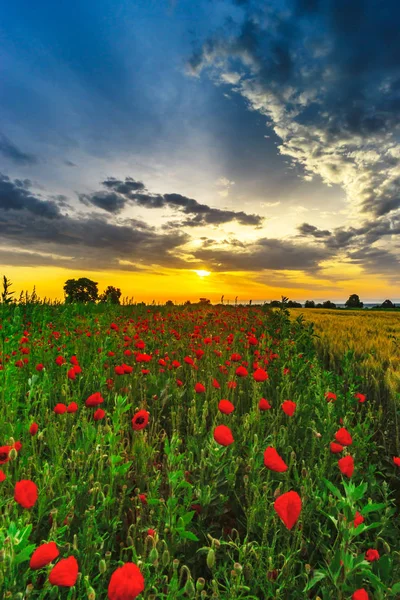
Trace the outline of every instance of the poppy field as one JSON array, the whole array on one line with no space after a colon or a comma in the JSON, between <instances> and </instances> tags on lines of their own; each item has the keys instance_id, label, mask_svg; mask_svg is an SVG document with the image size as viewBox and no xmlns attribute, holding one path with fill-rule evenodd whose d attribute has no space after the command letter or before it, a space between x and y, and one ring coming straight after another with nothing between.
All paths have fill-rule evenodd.
<instances>
[{"instance_id":1,"label":"poppy field","mask_svg":"<svg viewBox=\"0 0 400 600\"><path fill-rule=\"evenodd\" d=\"M380 600L400 598L400 463L399 408L393 398L379 405L368 394L369 384L348 357L341 373L326 370L317 355L312 324L283 307L275 312L258 307L177 307L44 304L1 307L0 338L0 597L16 599L160 600L218 598L222 600L304 600Z\"/></svg>"}]
</instances>

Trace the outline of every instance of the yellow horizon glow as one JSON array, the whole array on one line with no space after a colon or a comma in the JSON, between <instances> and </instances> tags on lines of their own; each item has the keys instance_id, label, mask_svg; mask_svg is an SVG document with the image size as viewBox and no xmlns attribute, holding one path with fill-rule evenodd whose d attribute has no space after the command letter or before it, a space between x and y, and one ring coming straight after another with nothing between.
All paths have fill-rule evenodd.
<instances>
[{"instance_id":1,"label":"yellow horizon glow","mask_svg":"<svg viewBox=\"0 0 400 600\"><path fill-rule=\"evenodd\" d=\"M194 272L201 278L209 276L211 273L210 271L204 270L195 270Z\"/></svg>"},{"instance_id":2,"label":"yellow horizon glow","mask_svg":"<svg viewBox=\"0 0 400 600\"><path fill-rule=\"evenodd\" d=\"M35 285L39 298L64 300L63 286L66 280L86 277L98 283L99 294L109 285L120 287L122 294L121 298L134 298L134 302L143 302L150 303L154 301L162 303L169 299L179 303L188 300L196 302L202 297L208 297L213 304L219 302L222 295L232 303L237 295L238 302L259 301L278 299L283 295L293 300L327 300L345 302L351 293L357 293L364 302L389 299L396 301L400 293L382 278L362 273L358 274L352 273L344 282L329 282L297 272L282 272L282 281L277 280L278 274L265 274L265 282L259 280L260 273L238 272L219 272L213 276L200 277L196 271L189 268L184 270L159 268L137 271L91 271L66 269L62 267L27 267L3 266L0 276L6 275L13 283L12 288L15 292L13 297L17 299L22 290L31 293ZM340 267L329 269L332 276L341 274Z\"/></svg>"}]
</instances>

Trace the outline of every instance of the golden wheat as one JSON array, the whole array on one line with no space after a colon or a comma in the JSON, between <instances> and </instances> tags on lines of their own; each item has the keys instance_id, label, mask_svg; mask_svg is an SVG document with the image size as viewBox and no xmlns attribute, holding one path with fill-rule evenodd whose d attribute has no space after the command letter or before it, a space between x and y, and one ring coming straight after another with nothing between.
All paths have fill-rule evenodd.
<instances>
[{"instance_id":1,"label":"golden wheat","mask_svg":"<svg viewBox=\"0 0 400 600\"><path fill-rule=\"evenodd\" d=\"M314 331L319 337L315 339L317 351L329 369L339 370L345 352L351 350L355 352L357 371L368 383L368 388L373 395L381 399L386 395L396 397L400 392L400 314L396 312L351 311L345 310L311 309L291 309L292 316L298 316L301 312L307 321L314 321Z\"/></svg>"}]
</instances>

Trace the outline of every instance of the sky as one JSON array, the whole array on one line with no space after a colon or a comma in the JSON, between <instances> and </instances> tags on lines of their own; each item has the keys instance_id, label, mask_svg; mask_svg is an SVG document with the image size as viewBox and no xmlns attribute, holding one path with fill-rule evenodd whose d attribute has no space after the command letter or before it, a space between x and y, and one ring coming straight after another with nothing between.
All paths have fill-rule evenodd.
<instances>
[{"instance_id":1,"label":"sky","mask_svg":"<svg viewBox=\"0 0 400 600\"><path fill-rule=\"evenodd\" d=\"M100 292L110 284L121 288L122 295L140 301L196 301L201 297L254 302L281 298L343 301L356 292L364 302L400 300L400 7L397 0L203 0L35 0L15 0L0 6L0 274L10 278L16 291L35 289L41 297L62 299L65 280L85 276L98 282Z\"/></svg>"}]
</instances>

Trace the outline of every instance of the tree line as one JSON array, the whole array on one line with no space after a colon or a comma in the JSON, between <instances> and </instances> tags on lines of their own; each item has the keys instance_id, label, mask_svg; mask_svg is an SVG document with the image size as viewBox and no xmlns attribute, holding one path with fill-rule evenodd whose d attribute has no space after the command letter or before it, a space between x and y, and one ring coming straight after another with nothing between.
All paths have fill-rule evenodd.
<instances>
[{"instance_id":1,"label":"tree line","mask_svg":"<svg viewBox=\"0 0 400 600\"><path fill-rule=\"evenodd\" d=\"M63 288L65 296L65 303L97 303L120 304L121 292L120 288L110 285L100 294L98 288L98 283L85 277L76 279L68 279L65 283ZM2 304L18 303L20 304L41 302L37 295L34 287L32 294L21 292L19 302L13 296L15 292L11 290L12 282L5 276L3 276L3 289L0 295L0 300ZM321 309L334 309L338 308L336 304L328 300L321 303L316 303L312 300L306 300L304 304L304 308ZM345 304L345 307L351 309L360 309L364 308L364 304L357 294L351 294ZM391 300L387 299L382 304L371 307L375 309L400 309L400 305L395 305ZM285 298L285 305L288 308L303 308L302 304L296 301ZM263 307L281 307L282 301L274 300L269 303L265 302ZM200 298L199 303L192 303L203 306L207 306L211 305L211 301L206 298ZM224 296L222 296L219 306L229 306L229 300L224 305ZM172 300L168 300L165 305L170 307L175 305ZM183 306L188 306L192 304L188 299ZM236 295L235 302L235 307L239 303ZM252 300L250 300L246 306L252 306Z\"/></svg>"}]
</instances>

